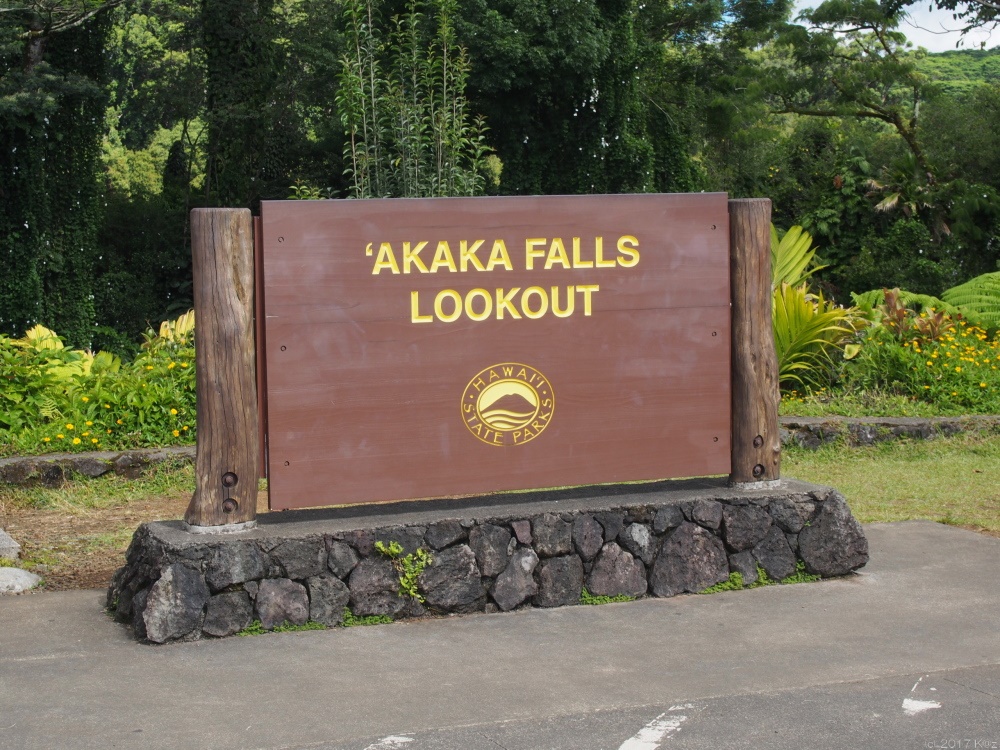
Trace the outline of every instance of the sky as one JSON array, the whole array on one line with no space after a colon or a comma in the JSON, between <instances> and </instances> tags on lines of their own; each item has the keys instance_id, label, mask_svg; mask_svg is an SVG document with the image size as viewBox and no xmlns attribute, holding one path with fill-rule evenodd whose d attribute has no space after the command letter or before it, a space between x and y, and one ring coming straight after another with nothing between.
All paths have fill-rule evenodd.
<instances>
[{"instance_id":1,"label":"sky","mask_svg":"<svg viewBox=\"0 0 1000 750\"><path fill-rule=\"evenodd\" d=\"M957 29L961 29L961 24L951 18L951 12L927 7L932 4L932 0L924 0L910 7L910 18L901 25L900 29L915 47L921 46L932 52L941 52L956 49L956 43L962 38ZM980 49L980 42L985 42L986 50L1000 45L1000 27L991 33L983 31L973 31L966 35L960 49ZM798 0L793 16L802 10L819 4L814 0Z\"/></svg>"}]
</instances>

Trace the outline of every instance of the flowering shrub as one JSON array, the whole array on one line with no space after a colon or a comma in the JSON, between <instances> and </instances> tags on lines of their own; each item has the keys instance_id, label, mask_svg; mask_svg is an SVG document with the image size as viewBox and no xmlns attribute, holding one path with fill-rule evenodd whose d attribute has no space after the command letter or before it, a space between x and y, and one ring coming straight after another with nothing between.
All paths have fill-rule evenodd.
<instances>
[{"instance_id":1,"label":"flowering shrub","mask_svg":"<svg viewBox=\"0 0 1000 750\"><path fill-rule=\"evenodd\" d=\"M848 390L878 390L935 404L942 412L995 414L1000 412L1000 339L989 337L984 329L960 319L943 319L931 310L913 316L926 322L922 325L912 322L905 322L905 333L901 336L899 320L895 325L875 326L865 330L859 354L844 365L842 374L843 383ZM920 329L937 332L937 336L915 334Z\"/></svg>"},{"instance_id":2,"label":"flowering shrub","mask_svg":"<svg viewBox=\"0 0 1000 750\"><path fill-rule=\"evenodd\" d=\"M149 331L140 353L132 362L123 364L117 357L103 352L97 354L65 348L57 335L40 327L23 339L0 338L0 454L30 454L50 452L137 448L192 443L195 435L195 394L193 313L162 325L159 334Z\"/></svg>"}]
</instances>

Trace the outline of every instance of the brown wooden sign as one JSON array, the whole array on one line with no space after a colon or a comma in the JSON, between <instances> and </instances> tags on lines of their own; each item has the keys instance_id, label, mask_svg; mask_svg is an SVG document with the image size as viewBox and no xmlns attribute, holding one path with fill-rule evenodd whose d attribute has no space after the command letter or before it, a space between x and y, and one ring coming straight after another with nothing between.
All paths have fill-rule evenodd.
<instances>
[{"instance_id":1,"label":"brown wooden sign","mask_svg":"<svg viewBox=\"0 0 1000 750\"><path fill-rule=\"evenodd\" d=\"M730 345L729 218L725 194L263 202L262 208L268 454L271 507L276 509L727 473L730 469Z\"/></svg>"}]
</instances>

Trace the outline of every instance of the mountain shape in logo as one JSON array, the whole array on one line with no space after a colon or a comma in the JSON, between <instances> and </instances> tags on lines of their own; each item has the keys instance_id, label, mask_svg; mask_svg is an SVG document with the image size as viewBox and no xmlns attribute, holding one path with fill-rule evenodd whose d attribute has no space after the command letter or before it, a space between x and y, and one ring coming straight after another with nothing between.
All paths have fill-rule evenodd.
<instances>
[{"instance_id":1,"label":"mountain shape in logo","mask_svg":"<svg viewBox=\"0 0 1000 750\"><path fill-rule=\"evenodd\" d=\"M509 393L502 396L490 404L480 403L480 413L484 422L495 429L504 430L520 429L530 423L537 411L537 404L533 404L523 395L519 393Z\"/></svg>"}]
</instances>

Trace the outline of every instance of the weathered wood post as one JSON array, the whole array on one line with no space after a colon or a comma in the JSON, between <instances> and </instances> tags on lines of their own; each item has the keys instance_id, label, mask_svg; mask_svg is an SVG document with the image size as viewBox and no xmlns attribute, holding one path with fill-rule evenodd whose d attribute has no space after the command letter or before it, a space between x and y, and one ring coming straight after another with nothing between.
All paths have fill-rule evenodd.
<instances>
[{"instance_id":1,"label":"weathered wood post","mask_svg":"<svg viewBox=\"0 0 1000 750\"><path fill-rule=\"evenodd\" d=\"M254 314L254 256L250 210L213 208L192 210L191 219L196 347L197 423L196 489L185 516L190 532L221 533L246 530L256 525L257 480L259 475L258 412L255 371Z\"/></svg>"},{"instance_id":2,"label":"weathered wood post","mask_svg":"<svg viewBox=\"0 0 1000 750\"><path fill-rule=\"evenodd\" d=\"M731 466L730 484L745 484L775 481L780 478L781 446L778 423L779 381L772 326L770 250L771 201L767 199L729 200L732 322L731 338L732 398Z\"/></svg>"}]
</instances>

